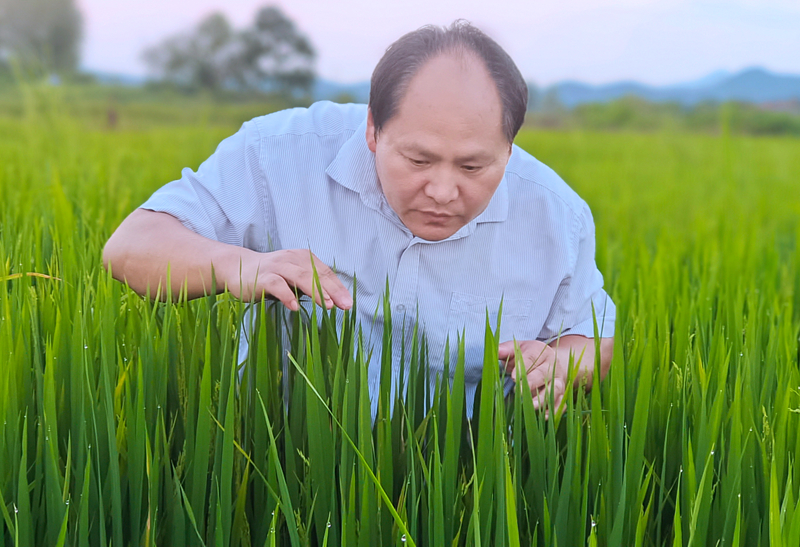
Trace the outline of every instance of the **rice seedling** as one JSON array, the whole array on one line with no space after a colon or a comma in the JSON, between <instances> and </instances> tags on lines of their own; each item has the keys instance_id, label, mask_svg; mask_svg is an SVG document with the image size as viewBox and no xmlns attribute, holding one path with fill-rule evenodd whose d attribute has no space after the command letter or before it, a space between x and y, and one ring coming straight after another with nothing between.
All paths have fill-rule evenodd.
<instances>
[{"instance_id":1,"label":"rice seedling","mask_svg":"<svg viewBox=\"0 0 800 547\"><path fill-rule=\"evenodd\" d=\"M382 361L372 361L351 312L310 310L286 315L268 301L254 304L252 349L242 369L238 364L238 339L246 305L227 294L166 304L137 296L101 269L101 247L123 216L187 164L195 167L232 128L163 126L111 134L85 127L77 119L29 114L25 119L0 118L0 514L0 545L530 545L551 546L800 545L800 404L799 335L800 140L671 134L653 135L523 132L517 142L557 170L591 204L597 226L598 262L618 309L615 355L609 376L588 394L577 388L562 413L545 421L524 385L504 399L497 364L496 325L485 324L483 377L472 419L466 418L463 339L457 361L445 365L453 381L430 384L423 332L415 332L399 390L388 389L392 332L385 332ZM366 367L382 367L384 381L373 421Z\"/></svg>"}]
</instances>

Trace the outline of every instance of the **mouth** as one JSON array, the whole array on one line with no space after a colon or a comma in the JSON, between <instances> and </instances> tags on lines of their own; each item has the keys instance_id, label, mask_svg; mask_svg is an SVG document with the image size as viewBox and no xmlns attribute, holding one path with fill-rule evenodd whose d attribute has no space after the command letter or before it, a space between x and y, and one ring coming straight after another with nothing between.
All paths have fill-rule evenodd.
<instances>
[{"instance_id":1,"label":"mouth","mask_svg":"<svg viewBox=\"0 0 800 547\"><path fill-rule=\"evenodd\" d=\"M440 220L446 220L454 217L454 215L449 214L430 211L421 211L425 216L433 219Z\"/></svg>"}]
</instances>

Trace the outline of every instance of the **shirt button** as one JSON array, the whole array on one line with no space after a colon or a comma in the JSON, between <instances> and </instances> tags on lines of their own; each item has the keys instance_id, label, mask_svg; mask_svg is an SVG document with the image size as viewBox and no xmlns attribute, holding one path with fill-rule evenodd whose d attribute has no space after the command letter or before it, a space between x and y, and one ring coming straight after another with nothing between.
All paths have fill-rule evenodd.
<instances>
[{"instance_id":1,"label":"shirt button","mask_svg":"<svg viewBox=\"0 0 800 547\"><path fill-rule=\"evenodd\" d=\"M395 311L401 312L405 310L405 306L402 304L398 304L395 309L397 310Z\"/></svg>"}]
</instances>

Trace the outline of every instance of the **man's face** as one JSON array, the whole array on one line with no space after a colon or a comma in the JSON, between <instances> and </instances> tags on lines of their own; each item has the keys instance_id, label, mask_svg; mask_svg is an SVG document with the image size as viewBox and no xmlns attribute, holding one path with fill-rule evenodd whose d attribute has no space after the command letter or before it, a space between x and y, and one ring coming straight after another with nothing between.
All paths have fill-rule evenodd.
<instances>
[{"instance_id":1,"label":"man's face","mask_svg":"<svg viewBox=\"0 0 800 547\"><path fill-rule=\"evenodd\" d=\"M469 53L461 55L445 54L428 61L411 80L395 114L376 136L371 112L368 116L366 136L369 148L375 155L377 175L387 201L405 225L415 236L432 241L446 239L477 216L486 208L501 180L512 149L504 134L502 124L502 104L495 85L484 65L477 57Z\"/></svg>"}]
</instances>

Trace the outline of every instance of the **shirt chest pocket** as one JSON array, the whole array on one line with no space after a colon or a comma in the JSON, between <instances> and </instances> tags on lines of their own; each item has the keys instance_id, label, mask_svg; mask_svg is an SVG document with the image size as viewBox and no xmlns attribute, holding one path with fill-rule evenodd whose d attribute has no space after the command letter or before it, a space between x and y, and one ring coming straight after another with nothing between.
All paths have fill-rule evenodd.
<instances>
[{"instance_id":1,"label":"shirt chest pocket","mask_svg":"<svg viewBox=\"0 0 800 547\"><path fill-rule=\"evenodd\" d=\"M515 339L520 341L535 339L538 331L531 315L534 300L491 297L452 292L448 316L448 333L451 351L451 363L455 363L454 358L457 354L459 336L464 340L465 354L465 380L475 382L480 379L482 372L487 315L491 331L495 331L502 304L499 341Z\"/></svg>"}]
</instances>

